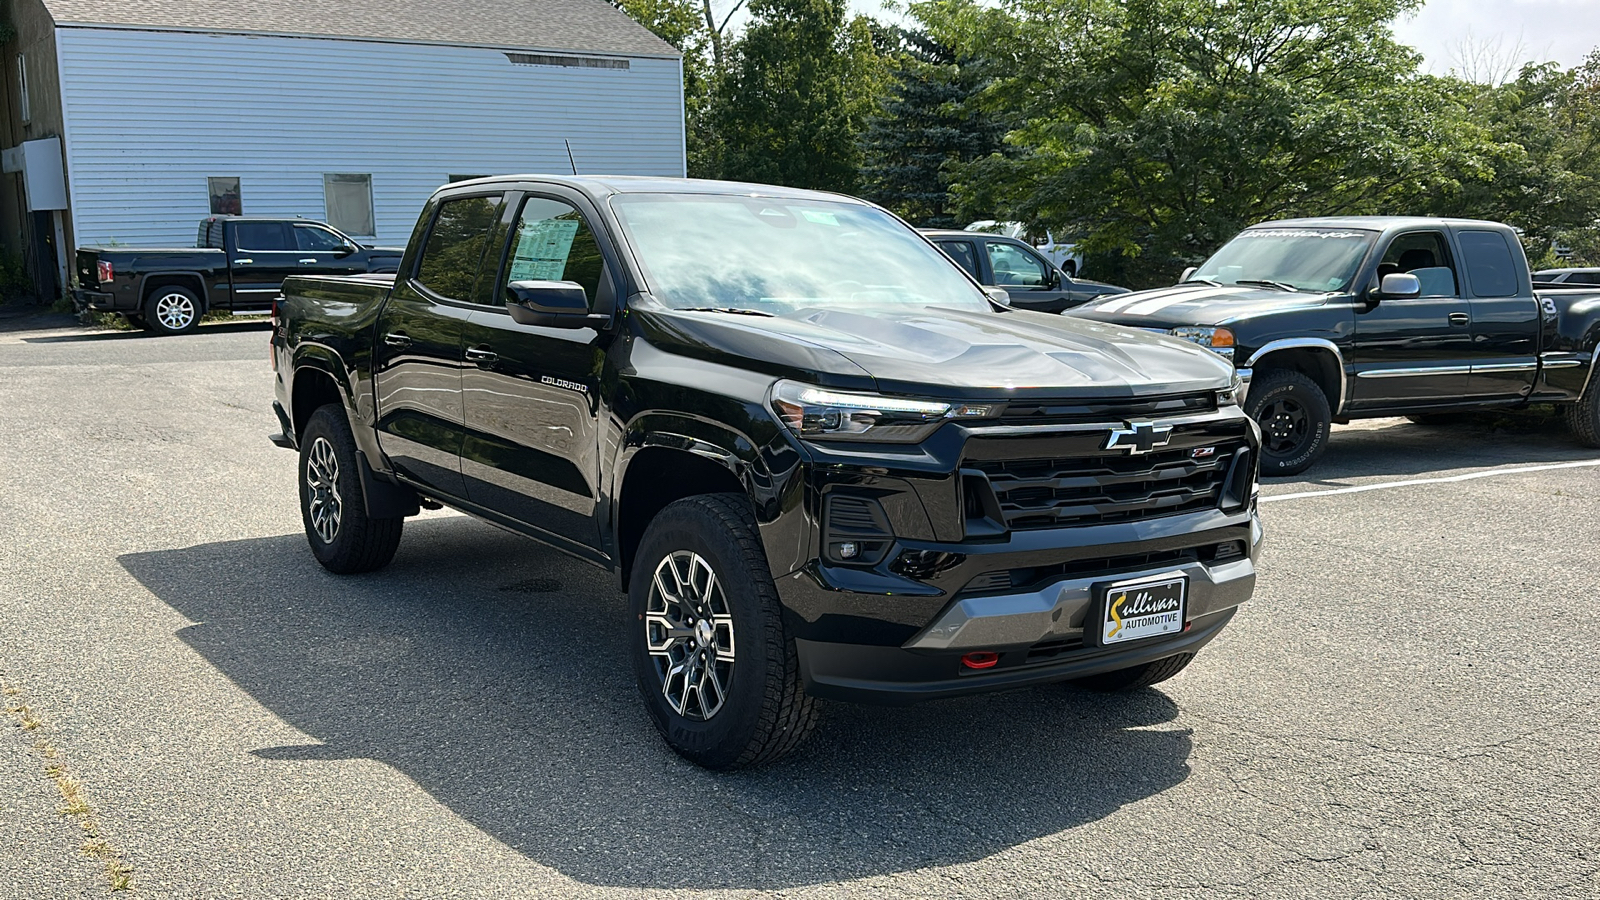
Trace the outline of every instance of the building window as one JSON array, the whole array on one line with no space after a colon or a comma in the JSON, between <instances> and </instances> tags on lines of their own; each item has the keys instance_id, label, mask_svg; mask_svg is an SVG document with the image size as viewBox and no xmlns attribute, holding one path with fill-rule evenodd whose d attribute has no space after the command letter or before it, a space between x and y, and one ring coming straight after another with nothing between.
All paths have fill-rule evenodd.
<instances>
[{"instance_id":1,"label":"building window","mask_svg":"<svg viewBox=\"0 0 1600 900\"><path fill-rule=\"evenodd\" d=\"M17 58L19 94L19 108L21 123L26 124L31 121L31 104L25 55L19 54Z\"/></svg>"},{"instance_id":2,"label":"building window","mask_svg":"<svg viewBox=\"0 0 1600 900\"><path fill-rule=\"evenodd\" d=\"M372 195L371 176L367 174L325 174L324 179L327 223L347 234L362 237L370 237L376 235Z\"/></svg>"},{"instance_id":3,"label":"building window","mask_svg":"<svg viewBox=\"0 0 1600 900\"><path fill-rule=\"evenodd\" d=\"M242 203L239 177L209 177L207 180L209 197L210 211L212 215L242 215Z\"/></svg>"}]
</instances>

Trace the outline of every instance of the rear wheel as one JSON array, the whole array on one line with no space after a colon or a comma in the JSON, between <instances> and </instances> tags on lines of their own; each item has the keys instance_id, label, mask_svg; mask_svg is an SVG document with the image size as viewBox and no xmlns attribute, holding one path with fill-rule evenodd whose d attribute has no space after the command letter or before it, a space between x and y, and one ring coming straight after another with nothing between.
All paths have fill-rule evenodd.
<instances>
[{"instance_id":1,"label":"rear wheel","mask_svg":"<svg viewBox=\"0 0 1600 900\"><path fill-rule=\"evenodd\" d=\"M1314 380L1299 371L1282 369L1266 373L1252 384L1245 411L1261 426L1262 440L1262 475L1293 475L1308 469L1326 451L1332 424L1332 412L1326 395Z\"/></svg>"},{"instance_id":2,"label":"rear wheel","mask_svg":"<svg viewBox=\"0 0 1600 900\"><path fill-rule=\"evenodd\" d=\"M1590 382L1580 399L1574 403L1566 405L1564 409L1564 417L1570 429L1579 440L1590 447L1600 447L1600 375L1591 375Z\"/></svg>"},{"instance_id":3,"label":"rear wheel","mask_svg":"<svg viewBox=\"0 0 1600 900\"><path fill-rule=\"evenodd\" d=\"M202 314L202 302L190 289L177 285L159 285L150 292L145 305L143 317L148 324L149 329L159 334L180 334L194 331L198 327Z\"/></svg>"},{"instance_id":4,"label":"rear wheel","mask_svg":"<svg viewBox=\"0 0 1600 900\"><path fill-rule=\"evenodd\" d=\"M629 585L629 642L638 686L650 718L668 745L688 760L711 769L735 769L772 762L796 749L814 728L819 716L819 702L804 693L794 642L786 633L779 603L747 499L733 494L716 494L687 498L669 505L652 520L641 541Z\"/></svg>"},{"instance_id":5,"label":"rear wheel","mask_svg":"<svg viewBox=\"0 0 1600 900\"><path fill-rule=\"evenodd\" d=\"M1177 675L1193 661L1195 654L1187 653L1132 667L1077 679L1073 683L1094 690L1113 692L1130 691L1165 681Z\"/></svg>"},{"instance_id":6,"label":"rear wheel","mask_svg":"<svg viewBox=\"0 0 1600 900\"><path fill-rule=\"evenodd\" d=\"M313 555L323 567L337 574L354 574L380 569L392 561L402 534L404 517L377 518L367 515L354 439L343 407L328 403L313 414L300 440L299 489L304 527Z\"/></svg>"}]
</instances>

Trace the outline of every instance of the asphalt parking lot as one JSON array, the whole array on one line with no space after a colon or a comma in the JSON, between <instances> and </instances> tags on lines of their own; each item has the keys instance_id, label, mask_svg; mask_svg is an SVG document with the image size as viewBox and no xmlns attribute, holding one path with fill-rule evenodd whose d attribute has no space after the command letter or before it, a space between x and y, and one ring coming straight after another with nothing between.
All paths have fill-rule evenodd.
<instances>
[{"instance_id":1,"label":"asphalt parking lot","mask_svg":"<svg viewBox=\"0 0 1600 900\"><path fill-rule=\"evenodd\" d=\"M890 710L831 705L815 737L796 757L767 770L715 776L682 762L657 740L635 696L621 641L622 599L608 575L459 515L433 513L409 524L395 564L379 574L340 580L320 570L306 550L295 499L294 456L269 445L271 382L263 323L221 323L191 337L155 338L10 322L0 344L0 669L9 710L0 731L0 898L102 897L120 865L136 897L1040 896L1045 897L1600 897L1600 568L1600 455L1540 421L1483 422L1437 430L1389 419L1338 428L1325 460L1305 476L1264 486L1267 544L1256 598L1186 673L1158 688L1114 698L1053 687ZM65 815L63 786L83 804Z\"/></svg>"}]
</instances>

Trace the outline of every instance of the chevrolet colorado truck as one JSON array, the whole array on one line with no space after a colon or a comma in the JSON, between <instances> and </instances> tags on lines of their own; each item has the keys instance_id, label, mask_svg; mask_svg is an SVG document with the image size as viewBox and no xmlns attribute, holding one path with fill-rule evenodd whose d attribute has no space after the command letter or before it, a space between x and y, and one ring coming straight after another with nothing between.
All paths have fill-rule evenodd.
<instances>
[{"instance_id":1,"label":"chevrolet colorado truck","mask_svg":"<svg viewBox=\"0 0 1600 900\"><path fill-rule=\"evenodd\" d=\"M298 450L300 507L312 555L333 573L374 571L395 556L405 518L439 502L617 573L629 601L625 633L643 703L666 743L689 760L719 770L770 761L795 748L816 723L820 698L896 704L1069 679L1107 690L1141 687L1172 677L1223 629L1254 588L1261 536L1256 491L1258 431L1238 405L1233 367L1182 339L1003 306L910 226L877 207L848 197L774 187L676 179L522 176L454 183L429 200L395 276L289 277L273 320L277 445Z\"/></svg>"},{"instance_id":2,"label":"chevrolet colorado truck","mask_svg":"<svg viewBox=\"0 0 1600 900\"><path fill-rule=\"evenodd\" d=\"M1406 416L1422 424L1441 424L1460 412L1518 408L1533 403L1559 403L1574 434L1588 446L1600 446L1600 383L1596 377L1600 330L1600 287L1533 284L1520 242L1511 227L1486 221L1392 217L1342 217L1269 222L1246 229L1175 287L1102 298L1067 311L1065 315L1171 333L1209 348L1233 364L1248 387L1245 408L1263 430L1262 473L1292 475L1310 468L1326 449L1332 424L1359 418Z\"/></svg>"},{"instance_id":3,"label":"chevrolet colorado truck","mask_svg":"<svg viewBox=\"0 0 1600 900\"><path fill-rule=\"evenodd\" d=\"M120 313L132 324L160 334L193 332L207 311L265 312L269 310L287 275L308 273L338 275L396 271L401 250L364 246L327 225L304 219L273 219L214 216L201 220L194 249L79 248L76 255L77 279L76 301L81 309Z\"/></svg>"}]
</instances>

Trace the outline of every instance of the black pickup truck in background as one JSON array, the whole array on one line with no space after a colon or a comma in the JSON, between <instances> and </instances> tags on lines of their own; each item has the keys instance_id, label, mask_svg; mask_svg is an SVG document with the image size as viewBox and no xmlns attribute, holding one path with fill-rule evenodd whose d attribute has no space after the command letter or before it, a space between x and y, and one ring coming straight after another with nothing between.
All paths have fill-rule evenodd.
<instances>
[{"instance_id":1,"label":"black pickup truck in background","mask_svg":"<svg viewBox=\"0 0 1600 900\"><path fill-rule=\"evenodd\" d=\"M1162 331L1200 343L1232 362L1249 386L1245 407L1263 429L1263 474L1290 475L1309 468L1326 449L1332 424L1358 418L1406 416L1422 424L1443 424L1459 412L1517 408L1533 403L1560 404L1575 435L1588 446L1600 446L1600 286L1534 284L1518 237L1509 226L1485 221L1394 217L1342 217L1269 222L1247 229L1174 287L1099 299L1068 311L1066 315Z\"/></svg>"},{"instance_id":2,"label":"black pickup truck in background","mask_svg":"<svg viewBox=\"0 0 1600 900\"><path fill-rule=\"evenodd\" d=\"M195 248L80 248L77 252L78 307L99 312L118 312L135 325L158 333L173 334L194 330L207 310L266 311L279 295L285 278L293 274L348 275L395 272L402 249L366 247L325 224L308 220L231 217L211 217L201 220Z\"/></svg>"},{"instance_id":3,"label":"black pickup truck in background","mask_svg":"<svg viewBox=\"0 0 1600 900\"><path fill-rule=\"evenodd\" d=\"M1255 482L1259 435L1237 404L1237 377L1217 356L1176 338L1006 307L908 226L875 206L826 193L682 179L523 176L455 183L429 201L397 276L290 277L274 319L276 443L299 451L299 500L312 555L337 574L377 570L395 555L405 518L436 500L617 573L630 598L621 631L648 714L670 747L699 764L721 769L770 761L796 747L817 721L817 698L896 704L1071 679L1115 691L1169 679L1222 629L1253 590L1261 537ZM560 666L593 661L578 647Z\"/></svg>"}]
</instances>

